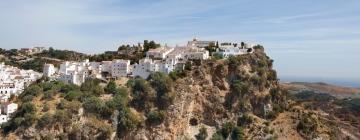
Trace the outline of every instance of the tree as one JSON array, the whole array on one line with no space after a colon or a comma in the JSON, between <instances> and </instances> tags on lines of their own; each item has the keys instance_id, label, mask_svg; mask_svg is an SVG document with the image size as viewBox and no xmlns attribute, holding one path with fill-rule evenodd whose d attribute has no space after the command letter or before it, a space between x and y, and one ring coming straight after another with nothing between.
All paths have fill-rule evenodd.
<instances>
[{"instance_id":1,"label":"tree","mask_svg":"<svg viewBox=\"0 0 360 140\"><path fill-rule=\"evenodd\" d=\"M117 131L120 137L123 137L124 135L138 127L141 123L142 122L139 116L138 116L131 112L132 111L128 108L125 108L119 111L118 122L118 127Z\"/></svg>"},{"instance_id":2,"label":"tree","mask_svg":"<svg viewBox=\"0 0 360 140\"><path fill-rule=\"evenodd\" d=\"M173 83L172 79L167 75L163 73L159 72L157 72L150 75L149 80L152 86L155 90L157 94L156 95L157 100L157 104L159 108L165 108L172 104L173 100L175 97L176 96L172 93Z\"/></svg>"},{"instance_id":3,"label":"tree","mask_svg":"<svg viewBox=\"0 0 360 140\"><path fill-rule=\"evenodd\" d=\"M157 125L162 123L164 121L165 117L165 113L164 111L160 111L152 110L154 111L150 111L146 116L147 116L147 120L146 120L149 124L153 124Z\"/></svg>"},{"instance_id":4,"label":"tree","mask_svg":"<svg viewBox=\"0 0 360 140\"><path fill-rule=\"evenodd\" d=\"M215 53L217 48L215 44L216 43L210 43L209 46L205 47L206 50L208 50L210 55L212 55L214 51Z\"/></svg>"},{"instance_id":5,"label":"tree","mask_svg":"<svg viewBox=\"0 0 360 140\"><path fill-rule=\"evenodd\" d=\"M68 125L69 124L71 123L71 114L68 112L64 110L56 110L56 111L54 115L54 121L57 122Z\"/></svg>"},{"instance_id":6,"label":"tree","mask_svg":"<svg viewBox=\"0 0 360 140\"><path fill-rule=\"evenodd\" d=\"M185 64L185 70L191 70L192 69L192 65L191 61L187 61Z\"/></svg>"},{"instance_id":7,"label":"tree","mask_svg":"<svg viewBox=\"0 0 360 140\"><path fill-rule=\"evenodd\" d=\"M244 130L240 127L235 127L232 132L231 136L232 140L244 140L245 138L244 137L245 133L244 135Z\"/></svg>"},{"instance_id":8,"label":"tree","mask_svg":"<svg viewBox=\"0 0 360 140\"><path fill-rule=\"evenodd\" d=\"M160 44L155 43L155 41L151 41L149 42L148 40L144 40L144 46L143 44L144 50L144 52L146 52L151 49L154 49L160 47Z\"/></svg>"},{"instance_id":9,"label":"tree","mask_svg":"<svg viewBox=\"0 0 360 140\"><path fill-rule=\"evenodd\" d=\"M195 136L196 139L199 140L205 140L206 139L208 135L207 130L205 127L201 127L198 134L196 135Z\"/></svg>"},{"instance_id":10,"label":"tree","mask_svg":"<svg viewBox=\"0 0 360 140\"><path fill-rule=\"evenodd\" d=\"M230 122L228 122L224 124L223 125L220 131L221 131L222 136L226 139L232 131L233 127L234 129L234 124Z\"/></svg>"},{"instance_id":11,"label":"tree","mask_svg":"<svg viewBox=\"0 0 360 140\"><path fill-rule=\"evenodd\" d=\"M245 43L243 42L241 42L241 47L244 48L245 47Z\"/></svg>"},{"instance_id":12,"label":"tree","mask_svg":"<svg viewBox=\"0 0 360 140\"><path fill-rule=\"evenodd\" d=\"M33 113L35 113L37 109L36 108L36 107L33 103L29 102L25 102L27 103L23 103L20 110L20 114Z\"/></svg>"},{"instance_id":13,"label":"tree","mask_svg":"<svg viewBox=\"0 0 360 140\"><path fill-rule=\"evenodd\" d=\"M52 115L50 113L46 113L39 119L38 123L38 127L42 128L47 126L53 123L53 119L54 120Z\"/></svg>"},{"instance_id":14,"label":"tree","mask_svg":"<svg viewBox=\"0 0 360 140\"><path fill-rule=\"evenodd\" d=\"M105 91L108 93L115 94L117 91L117 86L115 82L116 81L111 80L107 85L105 88Z\"/></svg>"},{"instance_id":15,"label":"tree","mask_svg":"<svg viewBox=\"0 0 360 140\"><path fill-rule=\"evenodd\" d=\"M150 109L153 105L153 101L154 101L156 97L153 90L150 85L147 81L141 78L134 78L136 79L129 80L127 84L132 90L132 94L131 94L133 98L131 102L132 105L137 109L141 110Z\"/></svg>"},{"instance_id":16,"label":"tree","mask_svg":"<svg viewBox=\"0 0 360 140\"><path fill-rule=\"evenodd\" d=\"M104 105L104 103L100 98L96 97L89 97L91 98L87 98L83 104L83 106L86 112L95 114L96 115L101 115Z\"/></svg>"},{"instance_id":17,"label":"tree","mask_svg":"<svg viewBox=\"0 0 360 140\"><path fill-rule=\"evenodd\" d=\"M223 135L218 132L217 132L213 134L211 140L224 140L223 136L221 136Z\"/></svg>"},{"instance_id":18,"label":"tree","mask_svg":"<svg viewBox=\"0 0 360 140\"><path fill-rule=\"evenodd\" d=\"M64 98L69 101L78 100L82 94L81 91L71 91L67 93Z\"/></svg>"}]
</instances>

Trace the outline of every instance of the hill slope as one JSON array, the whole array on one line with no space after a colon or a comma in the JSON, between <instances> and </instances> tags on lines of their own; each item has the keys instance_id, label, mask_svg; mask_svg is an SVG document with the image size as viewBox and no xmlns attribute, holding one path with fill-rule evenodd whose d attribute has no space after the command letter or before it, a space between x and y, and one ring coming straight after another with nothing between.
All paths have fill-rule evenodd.
<instances>
[{"instance_id":1,"label":"hill slope","mask_svg":"<svg viewBox=\"0 0 360 140\"><path fill-rule=\"evenodd\" d=\"M124 79L103 84L99 80L89 79L82 86L69 85L57 82L42 81L31 86L15 101L20 104L19 110L15 113L12 120L2 126L3 132L3 137L10 139L218 139L231 139L235 140L242 139L308 139L321 138L325 139L346 137L339 128L328 122L326 117L323 117L319 111L305 107L302 100L289 100L287 92L282 90L278 82L276 71L272 69L272 60L266 55L262 46L257 46L254 53L230 58L225 60L194 61L187 63L184 71L173 72L168 75L160 73L154 73L146 80L140 78Z\"/></svg>"}]
</instances>

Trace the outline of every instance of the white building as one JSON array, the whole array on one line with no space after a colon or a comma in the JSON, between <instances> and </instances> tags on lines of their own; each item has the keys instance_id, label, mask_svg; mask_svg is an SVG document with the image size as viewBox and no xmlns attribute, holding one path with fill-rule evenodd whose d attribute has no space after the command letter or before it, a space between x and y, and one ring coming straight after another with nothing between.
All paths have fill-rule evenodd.
<instances>
[{"instance_id":1,"label":"white building","mask_svg":"<svg viewBox=\"0 0 360 140\"><path fill-rule=\"evenodd\" d=\"M56 70L53 64L45 64L43 70L43 75L47 77L50 77L54 75L56 71Z\"/></svg>"},{"instance_id":2,"label":"white building","mask_svg":"<svg viewBox=\"0 0 360 140\"><path fill-rule=\"evenodd\" d=\"M164 59L166 58L166 54L167 56L172 50L173 52L174 48L166 47L158 47L160 48L152 49L151 49L146 53L147 57L151 58Z\"/></svg>"},{"instance_id":3,"label":"white building","mask_svg":"<svg viewBox=\"0 0 360 140\"><path fill-rule=\"evenodd\" d=\"M21 93L24 89L24 88L28 86L33 82L42 77L42 74L31 70L22 70L15 67L5 65L4 63L0 63L0 95L5 95L10 97L11 94L17 95Z\"/></svg>"},{"instance_id":4,"label":"white building","mask_svg":"<svg viewBox=\"0 0 360 140\"><path fill-rule=\"evenodd\" d=\"M9 116L13 113L18 109L18 104L14 103L6 103L2 104L2 105L1 109L3 114L5 114Z\"/></svg>"},{"instance_id":5,"label":"white building","mask_svg":"<svg viewBox=\"0 0 360 140\"><path fill-rule=\"evenodd\" d=\"M10 97L6 95L0 95L0 102L3 103L8 102ZM1 111L0 110L0 112L1 112Z\"/></svg>"},{"instance_id":6,"label":"white building","mask_svg":"<svg viewBox=\"0 0 360 140\"><path fill-rule=\"evenodd\" d=\"M85 61L77 62L71 62L67 61L61 64L60 67L59 71L60 77L59 75L59 80L64 82L73 84L80 85L84 82L89 75L91 70L91 68L90 64L88 60L83 60Z\"/></svg>"},{"instance_id":7,"label":"white building","mask_svg":"<svg viewBox=\"0 0 360 140\"><path fill-rule=\"evenodd\" d=\"M129 74L130 74L131 70L130 72L130 60L113 60L111 66L111 73L112 77L116 78L121 77L125 77Z\"/></svg>"},{"instance_id":8,"label":"white building","mask_svg":"<svg viewBox=\"0 0 360 140\"><path fill-rule=\"evenodd\" d=\"M10 118L6 115L2 115L1 113L0 118L0 124L6 123L9 119Z\"/></svg>"},{"instance_id":9,"label":"white building","mask_svg":"<svg viewBox=\"0 0 360 140\"><path fill-rule=\"evenodd\" d=\"M111 74L111 69L112 71L111 67L112 69L112 61L102 61L101 64L101 72L106 72L110 74Z\"/></svg>"},{"instance_id":10,"label":"white building","mask_svg":"<svg viewBox=\"0 0 360 140\"><path fill-rule=\"evenodd\" d=\"M195 38L191 41L188 41L188 42L187 46L190 47L207 48L205 47L207 47L211 44L214 44L215 46L216 42L217 41L200 41Z\"/></svg>"},{"instance_id":11,"label":"white building","mask_svg":"<svg viewBox=\"0 0 360 140\"><path fill-rule=\"evenodd\" d=\"M89 62L89 60L83 60L85 61L77 62L71 62L67 61L61 64L59 70L59 75L58 79L63 82L68 83L79 85L81 85L88 78L103 78L103 73L108 73L112 78L124 77L132 73L131 69L130 60L115 60L111 61L93 62Z\"/></svg>"},{"instance_id":12,"label":"white building","mask_svg":"<svg viewBox=\"0 0 360 140\"><path fill-rule=\"evenodd\" d=\"M149 58L145 58L138 61L140 62L138 64L134 64L133 76L139 76L145 79L152 73L150 72L153 72L158 71L159 67L154 60L153 60Z\"/></svg>"},{"instance_id":13,"label":"white building","mask_svg":"<svg viewBox=\"0 0 360 140\"><path fill-rule=\"evenodd\" d=\"M252 48L243 47L235 43L236 44L232 44L230 43L231 44L220 45L218 49L217 50L216 54L218 54L222 57L224 58L228 58L229 56L233 56L246 54L254 52Z\"/></svg>"}]
</instances>

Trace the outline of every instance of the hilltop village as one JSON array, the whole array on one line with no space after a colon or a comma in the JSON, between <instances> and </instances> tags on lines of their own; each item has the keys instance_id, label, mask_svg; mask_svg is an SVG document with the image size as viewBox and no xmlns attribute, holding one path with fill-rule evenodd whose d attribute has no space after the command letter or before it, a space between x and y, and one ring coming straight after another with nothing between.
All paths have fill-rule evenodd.
<instances>
[{"instance_id":1,"label":"hilltop village","mask_svg":"<svg viewBox=\"0 0 360 140\"><path fill-rule=\"evenodd\" d=\"M10 98L13 98L13 96L17 96L23 92L25 88L31 84L42 77L42 73L36 72L32 70L27 70L19 69L16 67L6 65L2 62L1 64L0 62L0 101L1 105L0 112L0 124L1 124L8 121L13 113L17 110L18 106L17 104L10 101Z\"/></svg>"},{"instance_id":2,"label":"hilltop village","mask_svg":"<svg viewBox=\"0 0 360 140\"><path fill-rule=\"evenodd\" d=\"M45 64L43 70L44 76L54 80L59 80L68 83L80 85L88 78L109 79L117 79L123 77L136 77L138 76L147 79L150 74L156 72L160 72L168 74L173 71L180 71L184 69L189 59L190 60L206 60L212 57L225 58L233 56L251 53L253 52L253 45L249 45L244 43L219 43L215 41L201 41L194 39L188 42L186 46L182 46L170 47L166 45L151 49L146 52L146 56L135 63L131 65L130 60L122 59L115 59L111 61L91 62L87 59L80 61L66 61L60 64L60 67L56 67L52 64ZM137 46L139 50L144 50L143 46Z\"/></svg>"},{"instance_id":3,"label":"hilltop village","mask_svg":"<svg viewBox=\"0 0 360 140\"><path fill-rule=\"evenodd\" d=\"M253 52L253 45L242 43L219 43L215 41L201 41L194 39L188 42L186 46L182 46L170 47L166 45L147 50L145 57L133 64L130 64L130 60L122 59L115 59L111 61L91 62L87 59L80 61L65 61L61 63L59 67L55 67L53 63L47 63L43 65L43 73L37 72L33 70L26 70L5 64L4 62L0 63L0 101L1 105L0 112L0 124L7 122L11 117L11 115L18 109L18 104L11 102L12 96L17 96L23 92L25 88L43 76L48 78L53 81L60 81L71 84L80 85L84 83L89 78L93 78L105 80L114 79L118 79L122 77L140 77L144 79L147 79L151 73L158 72L169 74L171 72L184 70L190 59L191 60L206 60L212 57L223 58L228 58L229 56L233 56L251 53ZM18 51L22 54L13 57L14 60L24 62L34 60L34 58L25 57L27 55L34 55L43 53L45 51L50 51L45 47L36 47L32 48L22 48ZM144 51L143 45L136 46L133 46L132 50L137 50ZM53 60L60 61L53 58L43 57L44 58Z\"/></svg>"},{"instance_id":4,"label":"hilltop village","mask_svg":"<svg viewBox=\"0 0 360 140\"><path fill-rule=\"evenodd\" d=\"M116 50L93 55L84 54L69 50L57 50L52 48L40 47L4 50L0 48L0 123L1 130L0 139L153 139L185 139L208 140L276 139L359 139L359 114L357 100L343 99L338 99L305 91L300 86L299 93L293 93L282 87L277 76L277 72L273 68L273 60L266 54L263 46L244 43L209 41L204 41L193 39L183 46L171 46L158 44L153 41L144 40L144 44L130 45L122 45ZM318 99L325 100L320 105L321 110L316 109L319 105ZM306 96L314 97L314 103Z\"/></svg>"}]
</instances>

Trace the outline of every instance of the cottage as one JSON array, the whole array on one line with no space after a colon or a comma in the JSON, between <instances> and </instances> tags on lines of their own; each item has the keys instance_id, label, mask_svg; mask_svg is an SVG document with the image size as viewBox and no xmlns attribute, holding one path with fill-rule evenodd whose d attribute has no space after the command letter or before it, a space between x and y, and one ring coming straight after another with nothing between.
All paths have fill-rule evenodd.
<instances>
[{"instance_id":1,"label":"cottage","mask_svg":"<svg viewBox=\"0 0 360 140\"><path fill-rule=\"evenodd\" d=\"M150 49L146 54L147 57L155 59L164 59L166 58L166 54L167 56L172 50L173 52L174 48L166 47L161 47L154 49Z\"/></svg>"},{"instance_id":2,"label":"cottage","mask_svg":"<svg viewBox=\"0 0 360 140\"><path fill-rule=\"evenodd\" d=\"M130 60L113 60L111 66L111 73L112 77L116 78L120 77L124 77L128 75L129 73L130 75Z\"/></svg>"},{"instance_id":3,"label":"cottage","mask_svg":"<svg viewBox=\"0 0 360 140\"><path fill-rule=\"evenodd\" d=\"M3 105L2 103L2 108L0 109L4 112L1 113L8 115L8 116L15 112L18 108L18 104L14 103L4 103Z\"/></svg>"}]
</instances>

